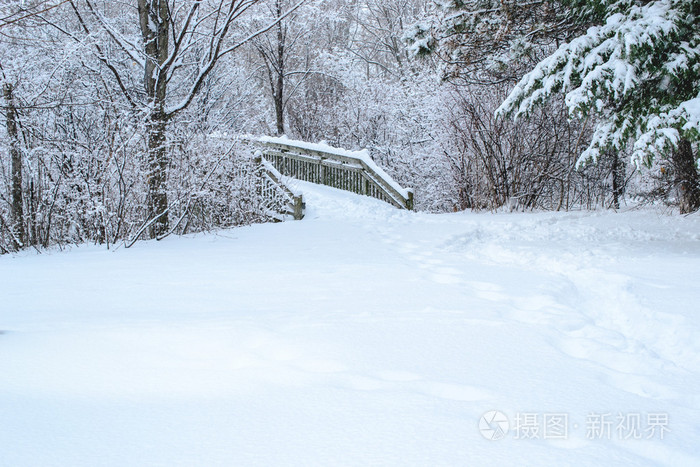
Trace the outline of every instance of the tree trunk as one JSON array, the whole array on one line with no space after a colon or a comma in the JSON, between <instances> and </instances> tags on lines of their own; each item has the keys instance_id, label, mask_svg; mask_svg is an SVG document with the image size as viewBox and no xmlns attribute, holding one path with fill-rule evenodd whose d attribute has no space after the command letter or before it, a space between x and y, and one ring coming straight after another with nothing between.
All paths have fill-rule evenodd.
<instances>
[{"instance_id":1,"label":"tree trunk","mask_svg":"<svg viewBox=\"0 0 700 467\"><path fill-rule=\"evenodd\" d=\"M168 158L166 147L166 137L167 117L161 112L154 112L151 117L148 126L148 216L153 222L149 229L150 238L156 238L166 233L169 225L168 206L168 201L166 189Z\"/></svg>"},{"instance_id":2,"label":"tree trunk","mask_svg":"<svg viewBox=\"0 0 700 467\"><path fill-rule=\"evenodd\" d=\"M282 22L277 24L277 80L274 100L276 116L277 130L278 136L285 135L284 120L284 95L285 51L285 34ZM276 9L277 17L281 17L282 13L282 7L279 1L276 4Z\"/></svg>"},{"instance_id":3,"label":"tree trunk","mask_svg":"<svg viewBox=\"0 0 700 467\"><path fill-rule=\"evenodd\" d=\"M622 196L624 188L624 165L621 159L618 151L614 150L611 155L613 159L612 162L612 188L613 202L612 206L615 210L620 208L620 199Z\"/></svg>"},{"instance_id":4,"label":"tree trunk","mask_svg":"<svg viewBox=\"0 0 700 467\"><path fill-rule=\"evenodd\" d=\"M672 160L675 176L675 184L678 192L680 211L682 214L694 212L700 209L700 185L696 162L691 142L685 139L682 139L672 154Z\"/></svg>"},{"instance_id":5,"label":"tree trunk","mask_svg":"<svg viewBox=\"0 0 700 467\"><path fill-rule=\"evenodd\" d=\"M148 173L147 178L148 189L147 214L152 223L149 229L150 238L155 238L168 232L168 203L166 187L169 160L166 148L166 133L168 118L164 110L167 93L167 82L165 70L162 66L168 58L169 42L169 14L167 0L138 0L138 7L140 23L147 58L145 62L144 86L151 105L151 112L147 126L148 141L147 154Z\"/></svg>"},{"instance_id":6,"label":"tree trunk","mask_svg":"<svg viewBox=\"0 0 700 467\"><path fill-rule=\"evenodd\" d=\"M17 125L17 111L14 103L13 94L13 86L9 83L5 83L3 87L3 92L6 103L6 123L7 131L10 142L11 174L11 221L13 233L18 248L24 247L25 239L23 207L22 188L22 162Z\"/></svg>"},{"instance_id":7,"label":"tree trunk","mask_svg":"<svg viewBox=\"0 0 700 467\"><path fill-rule=\"evenodd\" d=\"M276 89L274 97L274 101L276 117L277 136L281 136L285 134L284 115L283 89L284 85L284 79L282 74L279 74L278 76Z\"/></svg>"}]
</instances>

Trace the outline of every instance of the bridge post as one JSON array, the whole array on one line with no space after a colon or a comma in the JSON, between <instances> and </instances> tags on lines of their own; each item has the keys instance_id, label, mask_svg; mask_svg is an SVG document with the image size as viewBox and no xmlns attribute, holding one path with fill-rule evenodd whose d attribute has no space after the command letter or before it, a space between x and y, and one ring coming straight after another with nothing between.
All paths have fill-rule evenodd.
<instances>
[{"instance_id":1,"label":"bridge post","mask_svg":"<svg viewBox=\"0 0 700 467\"><path fill-rule=\"evenodd\" d=\"M293 199L293 216L294 220L299 220L303 219L304 215L304 205L302 196L295 196Z\"/></svg>"},{"instance_id":2,"label":"bridge post","mask_svg":"<svg viewBox=\"0 0 700 467\"><path fill-rule=\"evenodd\" d=\"M408 198L406 201L406 209L410 210L414 210L414 195L413 190L409 189L408 192Z\"/></svg>"}]
</instances>

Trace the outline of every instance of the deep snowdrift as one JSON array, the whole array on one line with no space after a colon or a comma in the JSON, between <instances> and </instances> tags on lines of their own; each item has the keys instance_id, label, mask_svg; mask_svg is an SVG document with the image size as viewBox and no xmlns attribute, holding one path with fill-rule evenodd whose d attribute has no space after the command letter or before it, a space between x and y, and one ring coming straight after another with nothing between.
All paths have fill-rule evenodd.
<instances>
[{"instance_id":1,"label":"deep snowdrift","mask_svg":"<svg viewBox=\"0 0 700 467\"><path fill-rule=\"evenodd\" d=\"M128 250L107 251L94 247L0 258L0 464L9 466L242 465L700 465L700 216L670 216L654 211L581 213L425 215L400 211L376 201L301 183L308 200L305 221L237 229L216 234L141 243Z\"/></svg>"}]
</instances>

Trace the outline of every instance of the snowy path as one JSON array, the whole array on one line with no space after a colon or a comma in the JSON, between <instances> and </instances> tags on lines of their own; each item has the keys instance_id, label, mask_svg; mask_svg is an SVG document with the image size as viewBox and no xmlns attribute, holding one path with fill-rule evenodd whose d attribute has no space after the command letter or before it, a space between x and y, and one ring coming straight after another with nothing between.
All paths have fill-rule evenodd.
<instances>
[{"instance_id":1,"label":"snowy path","mask_svg":"<svg viewBox=\"0 0 700 467\"><path fill-rule=\"evenodd\" d=\"M700 465L700 216L666 216L654 212L430 215L400 211L373 200L301 183L309 208L305 221L238 229L211 235L146 242L112 252L88 246L61 253L0 258L0 466L105 466L390 465L394 466L481 465ZM480 416L494 409L506 414L511 429L502 440L488 441L479 431ZM555 422L565 419L567 430L564 436Z\"/></svg>"}]
</instances>

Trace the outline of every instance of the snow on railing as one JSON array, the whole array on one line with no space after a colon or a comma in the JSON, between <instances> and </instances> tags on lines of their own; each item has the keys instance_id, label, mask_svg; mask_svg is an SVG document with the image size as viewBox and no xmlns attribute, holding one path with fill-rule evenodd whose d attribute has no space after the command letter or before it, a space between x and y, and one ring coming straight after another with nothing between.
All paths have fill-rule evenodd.
<instances>
[{"instance_id":1,"label":"snow on railing","mask_svg":"<svg viewBox=\"0 0 700 467\"><path fill-rule=\"evenodd\" d=\"M279 208L275 209L271 206L267 209L266 214L278 221L283 221L287 216L291 216L295 220L302 220L305 214L305 204L303 200L303 195L291 189L285 182L281 173L267 160L263 156L262 152L258 151L255 155L255 162L259 164L258 168L261 178L262 183L261 188L267 199L272 200L281 195L283 199L283 206L280 213Z\"/></svg>"},{"instance_id":2,"label":"snow on railing","mask_svg":"<svg viewBox=\"0 0 700 467\"><path fill-rule=\"evenodd\" d=\"M366 150L352 151L332 147L326 144L291 140L285 137L261 137L259 138L247 138L249 142L260 145L265 159L269 160L280 173L301 180L324 185L376 198L404 209L413 210L413 191L402 187L373 161Z\"/></svg>"}]
</instances>

